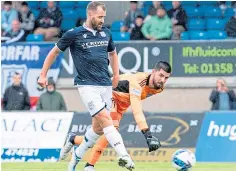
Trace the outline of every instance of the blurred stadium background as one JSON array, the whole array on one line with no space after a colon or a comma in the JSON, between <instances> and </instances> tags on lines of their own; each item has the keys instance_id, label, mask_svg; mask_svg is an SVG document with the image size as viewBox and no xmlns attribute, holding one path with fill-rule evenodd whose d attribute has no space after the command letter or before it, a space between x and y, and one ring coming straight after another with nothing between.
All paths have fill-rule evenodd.
<instances>
[{"instance_id":1,"label":"blurred stadium background","mask_svg":"<svg viewBox=\"0 0 236 171\"><path fill-rule=\"evenodd\" d=\"M136 26L134 22L129 23L127 31L125 29L127 12L132 8L132 3L136 4L139 12L135 17L140 17L146 20L144 24L148 22L147 18L153 5L153 1L141 1L137 2L121 1L104 1L107 8L107 16L104 24L111 29L113 40L115 41L120 62L120 72L124 73L136 70L138 71L151 72L151 69L156 62L162 60L169 61L173 69L172 77L168 81L162 94L143 100L143 106L151 131L162 140L163 148L156 152L148 153L146 147L146 142L137 128L129 109L122 122L120 131L132 157L137 161L148 162L138 165L140 170L158 168L159 162L163 170L172 170L170 164L161 162L169 162L174 151L180 148L187 148L195 152L199 162L219 162L214 166L209 164L197 166L196 170L211 171L235 171L236 153L236 99L235 95L236 85L236 6L234 1L182 1L180 4L186 16L184 20L184 28L179 35L179 39L173 38L175 30L171 30L171 35L163 40L149 40L145 38L132 38L132 32ZM77 74L68 51L60 54L49 73L49 77L53 78L56 86L56 90L63 97L66 107L60 110L49 109L37 111L37 106L40 95L46 91L37 86L37 81L44 59L57 40L68 30L83 23L86 18L86 7L89 1L59 1L54 3L61 14L59 25L56 30L57 34L48 38L46 34L35 34L40 24L39 17L42 10L48 6L48 1L27 1L26 5L21 1L1 2L2 12L1 33L2 37L1 54L1 88L2 102L7 87L11 86L16 72L21 75L23 84L28 92L30 100L30 107L21 111L8 111L2 103L2 135L1 139L2 145L1 162L8 162L3 164L3 170L53 170L65 170L67 164L63 163L52 166L39 164L35 165L14 164L17 161L27 162L32 161L48 161L53 162L57 161L60 149L64 143L67 133L71 131L83 136L91 121L75 87L73 87L73 77ZM25 29L29 23L23 26L24 19L20 20L20 27L13 23L19 19L20 14L16 13L11 22L7 23L10 18L2 18L8 15L3 6L10 4L18 12L22 11L22 6L27 6L33 15L33 27L29 30ZM104 153L98 168L105 171L106 161L114 161L117 157L112 149L108 148ZM161 1L162 6L167 12L173 8L171 1ZM175 9L172 17L168 16L173 24L179 11ZM218 80L223 81L224 91L219 90ZM159 161L146 167L147 163ZM232 162L228 165L221 162ZM89 158L87 153L84 160ZM24 34L20 31L24 30Z\"/></svg>"}]
</instances>

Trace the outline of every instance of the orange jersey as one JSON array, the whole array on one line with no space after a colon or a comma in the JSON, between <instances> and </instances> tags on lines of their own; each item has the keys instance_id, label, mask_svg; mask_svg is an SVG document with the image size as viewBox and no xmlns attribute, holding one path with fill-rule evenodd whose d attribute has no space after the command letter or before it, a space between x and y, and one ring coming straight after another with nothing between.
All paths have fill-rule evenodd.
<instances>
[{"instance_id":1,"label":"orange jersey","mask_svg":"<svg viewBox=\"0 0 236 171\"><path fill-rule=\"evenodd\" d=\"M114 103L113 107L112 112L116 112L116 115L121 115L122 118L122 114L127 110L129 106L131 106L133 113L135 119L140 129L140 130L148 128L145 117L143 112L141 100L145 99L150 96L154 95L163 91L163 89L157 89L159 90L149 88L148 83L149 85L150 73L138 72L139 73L131 74L132 73L120 75L120 80L118 86L114 89L113 90L113 99Z\"/></svg>"}]
</instances>

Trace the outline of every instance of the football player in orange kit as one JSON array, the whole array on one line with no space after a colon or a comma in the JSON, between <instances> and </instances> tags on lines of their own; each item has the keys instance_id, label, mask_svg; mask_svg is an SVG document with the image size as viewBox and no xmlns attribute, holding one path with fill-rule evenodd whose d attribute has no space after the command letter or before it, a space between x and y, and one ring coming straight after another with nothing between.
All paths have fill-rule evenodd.
<instances>
[{"instance_id":1,"label":"football player in orange kit","mask_svg":"<svg viewBox=\"0 0 236 171\"><path fill-rule=\"evenodd\" d=\"M121 120L123 115L130 105L131 106L134 117L137 124L146 139L149 148L149 152L154 151L161 147L159 140L150 133L143 111L142 107L141 100L145 99L151 96L162 92L164 88L164 85L171 74L171 67L168 62L160 61L155 66L152 73L139 72L134 74L126 74L120 75L119 85L114 89L112 94L113 98L113 104L111 112L111 117L113 121L114 126L118 129ZM103 134L97 141L92 150L91 158L86 165L84 169L86 171L95 171L94 166L107 146L108 142ZM84 137L82 136L77 136L70 132L66 141L65 145L62 149L60 155L60 159L64 159L74 145L79 145L83 141Z\"/></svg>"}]
</instances>

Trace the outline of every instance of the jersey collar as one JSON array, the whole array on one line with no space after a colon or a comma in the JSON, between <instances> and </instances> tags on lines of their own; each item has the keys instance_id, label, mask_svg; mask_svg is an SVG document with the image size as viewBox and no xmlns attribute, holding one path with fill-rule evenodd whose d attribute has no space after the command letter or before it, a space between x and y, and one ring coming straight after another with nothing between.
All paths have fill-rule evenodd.
<instances>
[{"instance_id":1,"label":"jersey collar","mask_svg":"<svg viewBox=\"0 0 236 171\"><path fill-rule=\"evenodd\" d=\"M96 35L97 31L89 28L89 26L88 28L84 22L83 26L85 29L93 33L94 37Z\"/></svg>"}]
</instances>

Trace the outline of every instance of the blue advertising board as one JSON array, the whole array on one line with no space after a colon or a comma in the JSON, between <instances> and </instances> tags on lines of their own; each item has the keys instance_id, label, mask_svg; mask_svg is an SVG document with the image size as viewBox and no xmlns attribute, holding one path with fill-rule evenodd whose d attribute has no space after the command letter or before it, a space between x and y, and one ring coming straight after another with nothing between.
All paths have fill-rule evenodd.
<instances>
[{"instance_id":1,"label":"blue advertising board","mask_svg":"<svg viewBox=\"0 0 236 171\"><path fill-rule=\"evenodd\" d=\"M48 149L30 148L3 148L2 151L1 157L2 162L57 162L58 160L59 155L60 151L60 147L59 149Z\"/></svg>"},{"instance_id":2,"label":"blue advertising board","mask_svg":"<svg viewBox=\"0 0 236 171\"><path fill-rule=\"evenodd\" d=\"M37 43L33 42L27 43L22 43L18 43L8 44L2 44L1 47L1 96L2 98L6 88L12 85L12 77L16 72L20 73L22 79L22 83L29 92L30 100L32 109L34 109L36 105L38 99L40 95L44 92L43 89L38 87L37 81L40 74L45 59L47 55L54 46L54 43ZM53 64L48 72L47 77L53 77L54 81L56 82L59 76L61 68L63 53L60 53L55 60Z\"/></svg>"},{"instance_id":3,"label":"blue advertising board","mask_svg":"<svg viewBox=\"0 0 236 171\"><path fill-rule=\"evenodd\" d=\"M236 162L236 111L213 111L211 112L207 112L204 119L201 129L196 148L196 157L198 161L207 162Z\"/></svg>"}]
</instances>

